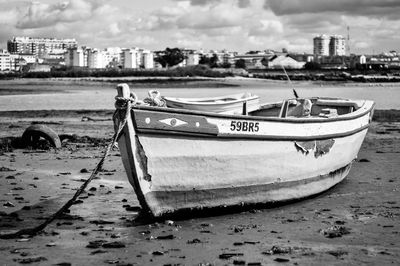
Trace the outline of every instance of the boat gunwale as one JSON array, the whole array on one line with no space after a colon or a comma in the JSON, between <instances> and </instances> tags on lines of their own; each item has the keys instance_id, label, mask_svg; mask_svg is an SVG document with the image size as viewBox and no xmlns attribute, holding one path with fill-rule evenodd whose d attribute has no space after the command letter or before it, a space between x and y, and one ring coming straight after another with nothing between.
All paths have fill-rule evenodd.
<instances>
[{"instance_id":1,"label":"boat gunwale","mask_svg":"<svg viewBox=\"0 0 400 266\"><path fill-rule=\"evenodd\" d=\"M246 94L244 93L240 94L235 94L217 97L201 98L180 98L164 96L163 99L172 103L185 104L185 105L196 106L194 105L203 106L220 106L238 103L246 101L253 101L259 99L259 96L255 95L253 95L249 96L249 97L236 99L223 102L211 102L214 100L222 100L228 98L234 98L234 96L238 96L239 95L243 96ZM196 100L203 100L203 102L196 102ZM205 99L209 100L209 102L204 102Z\"/></svg>"},{"instance_id":2,"label":"boat gunwale","mask_svg":"<svg viewBox=\"0 0 400 266\"><path fill-rule=\"evenodd\" d=\"M236 114L227 114L194 110L183 109L173 108L164 108L148 106L140 105L133 106L132 108L133 112L135 109L149 111L167 113L173 113L193 115L199 115L207 117L226 119L244 120L265 121L277 122L290 123L323 123L340 121L351 120L356 119L365 115L372 112L375 106L374 102L369 100L365 100L363 105L357 110L353 112L335 117L287 117L283 118L277 117L257 116L253 116ZM369 104L366 109L364 109L367 104ZM266 103L261 105L270 104L272 103ZM325 99L323 98L315 98L318 99Z\"/></svg>"}]
</instances>

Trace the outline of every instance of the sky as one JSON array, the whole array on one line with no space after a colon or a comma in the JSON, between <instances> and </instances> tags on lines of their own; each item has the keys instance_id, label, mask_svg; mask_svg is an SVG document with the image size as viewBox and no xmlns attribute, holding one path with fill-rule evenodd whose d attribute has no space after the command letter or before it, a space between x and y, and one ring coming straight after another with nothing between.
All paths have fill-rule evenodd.
<instances>
[{"instance_id":1,"label":"sky","mask_svg":"<svg viewBox=\"0 0 400 266\"><path fill-rule=\"evenodd\" d=\"M375 54L394 50L400 52L400 0L63 0L38 0L32 1L10 0L0 0L0 48L6 48L7 40L15 36L67 38L75 38L80 46L102 48L119 46L125 48L138 47L153 50L162 50L175 47L192 49L217 50L223 49L240 52L271 49L279 51L284 48L292 52L313 53L313 38L320 34L334 35L339 34L347 38L347 27L349 27L351 53L362 54Z\"/></svg>"}]
</instances>

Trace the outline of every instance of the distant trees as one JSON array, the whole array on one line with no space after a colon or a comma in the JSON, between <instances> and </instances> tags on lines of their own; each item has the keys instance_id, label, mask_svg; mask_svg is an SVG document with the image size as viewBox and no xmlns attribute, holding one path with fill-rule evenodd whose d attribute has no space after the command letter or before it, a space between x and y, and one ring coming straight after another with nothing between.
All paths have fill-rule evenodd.
<instances>
[{"instance_id":1,"label":"distant trees","mask_svg":"<svg viewBox=\"0 0 400 266\"><path fill-rule=\"evenodd\" d=\"M205 55L202 55L199 61L199 64L206 65L207 65L211 68L215 68L218 67L219 63L219 59L217 55L218 54L214 54L210 57Z\"/></svg>"},{"instance_id":2,"label":"distant trees","mask_svg":"<svg viewBox=\"0 0 400 266\"><path fill-rule=\"evenodd\" d=\"M321 65L319 63L315 62L307 62L304 66L305 69L310 70L317 70L321 69Z\"/></svg>"},{"instance_id":3,"label":"distant trees","mask_svg":"<svg viewBox=\"0 0 400 266\"><path fill-rule=\"evenodd\" d=\"M185 57L182 51L178 48L166 48L166 50L159 56L154 59L155 61L159 63L164 67L171 67L177 65L182 62L185 58Z\"/></svg>"},{"instance_id":4,"label":"distant trees","mask_svg":"<svg viewBox=\"0 0 400 266\"><path fill-rule=\"evenodd\" d=\"M244 59L240 59L236 61L235 64L235 68L241 68L246 69L246 64Z\"/></svg>"}]
</instances>

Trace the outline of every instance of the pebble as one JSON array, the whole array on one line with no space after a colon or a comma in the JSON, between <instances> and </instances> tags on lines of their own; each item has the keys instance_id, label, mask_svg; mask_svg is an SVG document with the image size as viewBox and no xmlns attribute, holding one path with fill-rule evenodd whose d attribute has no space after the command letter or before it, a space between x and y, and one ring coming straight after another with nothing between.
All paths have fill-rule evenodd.
<instances>
[{"instance_id":1,"label":"pebble","mask_svg":"<svg viewBox=\"0 0 400 266\"><path fill-rule=\"evenodd\" d=\"M159 256L164 255L164 252L160 251L154 251L153 250L152 255Z\"/></svg>"},{"instance_id":2,"label":"pebble","mask_svg":"<svg viewBox=\"0 0 400 266\"><path fill-rule=\"evenodd\" d=\"M3 204L3 206L8 207L14 207L16 206L12 203L8 201L7 202Z\"/></svg>"},{"instance_id":3,"label":"pebble","mask_svg":"<svg viewBox=\"0 0 400 266\"><path fill-rule=\"evenodd\" d=\"M83 167L80 171L80 173L89 173L88 169L84 168Z\"/></svg>"},{"instance_id":4,"label":"pebble","mask_svg":"<svg viewBox=\"0 0 400 266\"><path fill-rule=\"evenodd\" d=\"M286 258L282 258L278 257L274 259L274 261L279 262L289 262L290 260Z\"/></svg>"},{"instance_id":5,"label":"pebble","mask_svg":"<svg viewBox=\"0 0 400 266\"><path fill-rule=\"evenodd\" d=\"M230 259L232 257L244 256L244 254L242 253L223 253L219 255L219 259Z\"/></svg>"},{"instance_id":6,"label":"pebble","mask_svg":"<svg viewBox=\"0 0 400 266\"><path fill-rule=\"evenodd\" d=\"M175 236L171 234L169 235L160 236L156 237L156 239L161 240L171 240L175 238Z\"/></svg>"},{"instance_id":7,"label":"pebble","mask_svg":"<svg viewBox=\"0 0 400 266\"><path fill-rule=\"evenodd\" d=\"M123 243L119 241L114 241L116 242L108 242L103 244L102 247L105 248L123 248L127 246Z\"/></svg>"}]
</instances>

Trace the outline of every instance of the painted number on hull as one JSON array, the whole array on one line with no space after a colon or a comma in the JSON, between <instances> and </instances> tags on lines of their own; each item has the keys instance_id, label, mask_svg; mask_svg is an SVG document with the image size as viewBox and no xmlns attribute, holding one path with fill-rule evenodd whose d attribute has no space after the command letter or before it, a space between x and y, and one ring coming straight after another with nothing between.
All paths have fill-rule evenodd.
<instances>
[{"instance_id":1,"label":"painted number on hull","mask_svg":"<svg viewBox=\"0 0 400 266\"><path fill-rule=\"evenodd\" d=\"M258 132L259 130L259 122L250 122L242 121L244 122L238 121L231 121L230 130L233 131L237 131L254 132Z\"/></svg>"}]
</instances>

